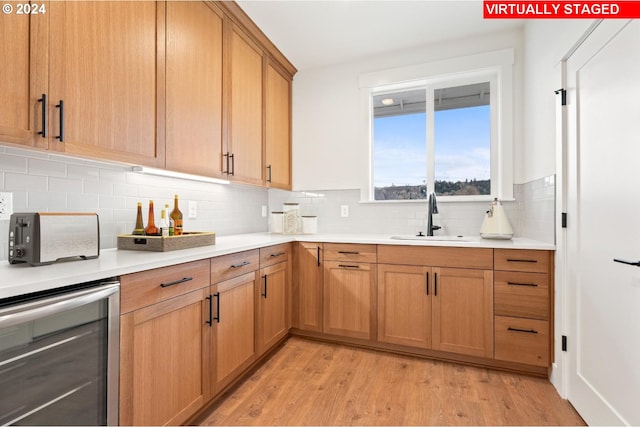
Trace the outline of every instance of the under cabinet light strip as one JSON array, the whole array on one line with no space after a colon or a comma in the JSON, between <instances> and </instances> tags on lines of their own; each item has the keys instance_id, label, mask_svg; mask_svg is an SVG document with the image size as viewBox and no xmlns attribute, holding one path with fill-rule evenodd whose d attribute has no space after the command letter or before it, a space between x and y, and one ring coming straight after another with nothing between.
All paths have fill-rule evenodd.
<instances>
[{"instance_id":1,"label":"under cabinet light strip","mask_svg":"<svg viewBox=\"0 0 640 427\"><path fill-rule=\"evenodd\" d=\"M130 171L137 173L153 175L197 181L209 183L223 184L227 185L230 184L230 181L221 179L201 176L184 173L165 170L152 168L141 166L133 166Z\"/></svg>"}]
</instances>

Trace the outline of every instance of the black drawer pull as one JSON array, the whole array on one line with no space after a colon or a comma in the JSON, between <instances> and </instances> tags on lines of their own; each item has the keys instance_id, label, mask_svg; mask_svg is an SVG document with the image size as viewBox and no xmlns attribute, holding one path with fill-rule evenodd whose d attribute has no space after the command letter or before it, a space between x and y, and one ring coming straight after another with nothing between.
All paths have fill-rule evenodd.
<instances>
[{"instance_id":1,"label":"black drawer pull","mask_svg":"<svg viewBox=\"0 0 640 427\"><path fill-rule=\"evenodd\" d=\"M186 282L193 280L193 278L191 277L184 277L184 278L171 282L166 283L162 283L159 285L163 288L168 287Z\"/></svg>"},{"instance_id":2,"label":"black drawer pull","mask_svg":"<svg viewBox=\"0 0 640 427\"><path fill-rule=\"evenodd\" d=\"M434 273L434 296L438 297L437 296L438 286L438 274L436 273Z\"/></svg>"},{"instance_id":3,"label":"black drawer pull","mask_svg":"<svg viewBox=\"0 0 640 427\"><path fill-rule=\"evenodd\" d=\"M535 263L539 262L537 260L525 259L507 259L508 262L513 262L530 263Z\"/></svg>"},{"instance_id":4,"label":"black drawer pull","mask_svg":"<svg viewBox=\"0 0 640 427\"><path fill-rule=\"evenodd\" d=\"M212 308L213 304L212 300L213 296L211 295L210 295L205 298L209 301L208 318L208 320L204 322L206 323L210 326L212 326L213 321L212 312Z\"/></svg>"},{"instance_id":5,"label":"black drawer pull","mask_svg":"<svg viewBox=\"0 0 640 427\"><path fill-rule=\"evenodd\" d=\"M427 271L426 276L426 294L428 297L429 293L429 274Z\"/></svg>"},{"instance_id":6,"label":"black drawer pull","mask_svg":"<svg viewBox=\"0 0 640 427\"><path fill-rule=\"evenodd\" d=\"M267 285L268 287L267 280L267 276L266 273L263 277L264 281L264 293L261 294L262 297L264 297L264 299L267 299Z\"/></svg>"},{"instance_id":7,"label":"black drawer pull","mask_svg":"<svg viewBox=\"0 0 640 427\"><path fill-rule=\"evenodd\" d=\"M54 106L59 109L59 135L54 138L58 139L60 142L64 142L64 104L63 100L60 100L58 104Z\"/></svg>"},{"instance_id":8,"label":"black drawer pull","mask_svg":"<svg viewBox=\"0 0 640 427\"><path fill-rule=\"evenodd\" d=\"M538 284L532 283L521 283L511 282L507 282L508 285L515 286L519 286L534 287L538 287Z\"/></svg>"},{"instance_id":9,"label":"black drawer pull","mask_svg":"<svg viewBox=\"0 0 640 427\"><path fill-rule=\"evenodd\" d=\"M347 265L339 264L338 267L343 268L359 269L360 267L361 266L355 265Z\"/></svg>"},{"instance_id":10,"label":"black drawer pull","mask_svg":"<svg viewBox=\"0 0 640 427\"><path fill-rule=\"evenodd\" d=\"M319 246L317 248L317 266L320 266L321 265L320 258L321 254L320 252L321 250Z\"/></svg>"},{"instance_id":11,"label":"black drawer pull","mask_svg":"<svg viewBox=\"0 0 640 427\"><path fill-rule=\"evenodd\" d=\"M509 327L508 330L509 331L521 332L528 333L536 334L539 332L533 329L522 329Z\"/></svg>"},{"instance_id":12,"label":"black drawer pull","mask_svg":"<svg viewBox=\"0 0 640 427\"><path fill-rule=\"evenodd\" d=\"M268 175L267 182L271 183L272 181L272 166L270 165L267 166L268 171Z\"/></svg>"},{"instance_id":13,"label":"black drawer pull","mask_svg":"<svg viewBox=\"0 0 640 427\"><path fill-rule=\"evenodd\" d=\"M225 160L226 164L226 170L223 170L222 173L225 174L229 175L230 168L229 167L229 152L228 152L223 155L223 156Z\"/></svg>"},{"instance_id":14,"label":"black drawer pull","mask_svg":"<svg viewBox=\"0 0 640 427\"><path fill-rule=\"evenodd\" d=\"M213 318L214 321L215 319L217 323L220 323L220 293L218 292L213 295L214 296L215 296L217 301L216 306L217 306L216 313L217 313L216 317Z\"/></svg>"},{"instance_id":15,"label":"black drawer pull","mask_svg":"<svg viewBox=\"0 0 640 427\"><path fill-rule=\"evenodd\" d=\"M42 104L42 116L41 121L42 131L38 132L37 134L42 136L44 138L48 137L47 136L47 126L48 128L47 119L47 95L43 93L41 98L36 101L43 103Z\"/></svg>"},{"instance_id":16,"label":"black drawer pull","mask_svg":"<svg viewBox=\"0 0 640 427\"><path fill-rule=\"evenodd\" d=\"M361 252L353 251L338 251L339 254L352 255L359 255L360 253Z\"/></svg>"},{"instance_id":17,"label":"black drawer pull","mask_svg":"<svg viewBox=\"0 0 640 427\"><path fill-rule=\"evenodd\" d=\"M278 253L270 254L270 258L274 258L279 257L286 254L286 252L280 252Z\"/></svg>"},{"instance_id":18,"label":"black drawer pull","mask_svg":"<svg viewBox=\"0 0 640 427\"><path fill-rule=\"evenodd\" d=\"M229 267L233 269L237 268L240 268L246 266L250 264L250 262L246 261L244 261L238 264L233 264Z\"/></svg>"}]
</instances>

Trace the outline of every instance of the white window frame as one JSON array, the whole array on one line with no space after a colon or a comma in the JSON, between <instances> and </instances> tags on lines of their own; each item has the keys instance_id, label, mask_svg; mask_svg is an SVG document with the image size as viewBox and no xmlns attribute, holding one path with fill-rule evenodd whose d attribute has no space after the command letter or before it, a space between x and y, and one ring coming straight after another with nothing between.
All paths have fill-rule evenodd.
<instances>
[{"instance_id":1,"label":"white window frame","mask_svg":"<svg viewBox=\"0 0 640 427\"><path fill-rule=\"evenodd\" d=\"M361 195L361 202L384 203L426 202L423 200L374 200L373 167L373 110L372 103L373 95L381 93L419 87L427 87L427 104L433 105L433 89L490 81L491 88L490 94L491 112L491 194L476 196L440 196L438 201L481 201L492 200L495 196L501 200L513 200L513 74L514 52L513 48L497 51L370 73L361 75L359 81L363 114L361 128L362 135L369 143L367 176L362 178ZM435 144L433 109L427 108L427 157L428 165L434 165ZM433 167L428 167L427 192L434 191L435 175Z\"/></svg>"}]
</instances>

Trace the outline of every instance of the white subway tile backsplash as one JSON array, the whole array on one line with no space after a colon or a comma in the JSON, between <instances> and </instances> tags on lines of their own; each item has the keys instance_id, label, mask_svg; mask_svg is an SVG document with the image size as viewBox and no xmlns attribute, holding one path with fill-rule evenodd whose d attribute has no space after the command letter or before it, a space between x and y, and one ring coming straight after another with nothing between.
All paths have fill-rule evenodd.
<instances>
[{"instance_id":1,"label":"white subway tile backsplash","mask_svg":"<svg viewBox=\"0 0 640 427\"><path fill-rule=\"evenodd\" d=\"M4 187L5 191L35 191L33 192L42 191L47 191L48 187L47 182L47 177L30 175L25 174L5 173L5 180Z\"/></svg>"},{"instance_id":2,"label":"white subway tile backsplash","mask_svg":"<svg viewBox=\"0 0 640 427\"><path fill-rule=\"evenodd\" d=\"M83 189L83 183L81 180L52 177L49 177L48 182L48 190L54 192L62 192L77 193L81 193Z\"/></svg>"},{"instance_id":3,"label":"white subway tile backsplash","mask_svg":"<svg viewBox=\"0 0 640 427\"><path fill-rule=\"evenodd\" d=\"M27 210L32 211L57 212L66 211L66 193L60 192L36 191L29 191L28 195Z\"/></svg>"},{"instance_id":4,"label":"white subway tile backsplash","mask_svg":"<svg viewBox=\"0 0 640 427\"><path fill-rule=\"evenodd\" d=\"M27 172L32 175L38 175L54 177L66 177L66 166L64 163L47 160L43 159L29 158L27 160Z\"/></svg>"},{"instance_id":5,"label":"white subway tile backsplash","mask_svg":"<svg viewBox=\"0 0 640 427\"><path fill-rule=\"evenodd\" d=\"M5 154L0 154L0 170L6 172L27 173L27 159L22 157L13 155Z\"/></svg>"},{"instance_id":6,"label":"white subway tile backsplash","mask_svg":"<svg viewBox=\"0 0 640 427\"><path fill-rule=\"evenodd\" d=\"M83 180L84 183L82 191L87 194L110 195L114 194L114 183L101 179L99 181L95 180Z\"/></svg>"},{"instance_id":7,"label":"white subway tile backsplash","mask_svg":"<svg viewBox=\"0 0 640 427\"><path fill-rule=\"evenodd\" d=\"M77 164L67 164L67 176L71 178L76 178L85 180L97 180L99 177L99 171L97 168L85 165Z\"/></svg>"}]
</instances>

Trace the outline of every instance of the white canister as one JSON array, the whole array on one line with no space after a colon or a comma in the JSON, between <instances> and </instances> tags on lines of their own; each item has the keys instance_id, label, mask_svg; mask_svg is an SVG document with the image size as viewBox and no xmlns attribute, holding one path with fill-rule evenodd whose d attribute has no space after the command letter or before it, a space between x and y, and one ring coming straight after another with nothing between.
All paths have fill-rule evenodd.
<instances>
[{"instance_id":1,"label":"white canister","mask_svg":"<svg viewBox=\"0 0 640 427\"><path fill-rule=\"evenodd\" d=\"M317 216L303 216L301 217L302 227L302 231L300 231L304 234L313 234L317 233L318 229L318 223Z\"/></svg>"},{"instance_id":2,"label":"white canister","mask_svg":"<svg viewBox=\"0 0 640 427\"><path fill-rule=\"evenodd\" d=\"M271 232L274 233L283 233L284 216L284 212L278 211L274 212L271 212Z\"/></svg>"},{"instance_id":3,"label":"white canister","mask_svg":"<svg viewBox=\"0 0 640 427\"><path fill-rule=\"evenodd\" d=\"M298 203L284 203L283 206L284 215L283 226L283 232L286 234L298 234L300 231L300 209Z\"/></svg>"}]
</instances>

